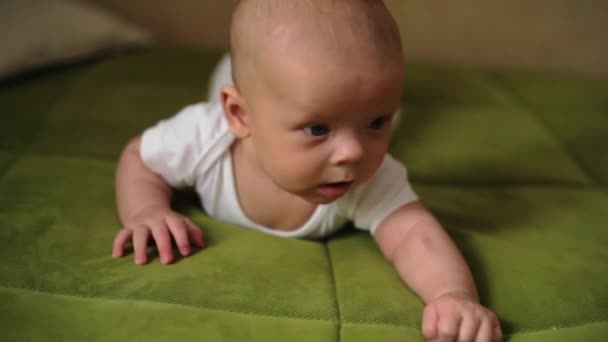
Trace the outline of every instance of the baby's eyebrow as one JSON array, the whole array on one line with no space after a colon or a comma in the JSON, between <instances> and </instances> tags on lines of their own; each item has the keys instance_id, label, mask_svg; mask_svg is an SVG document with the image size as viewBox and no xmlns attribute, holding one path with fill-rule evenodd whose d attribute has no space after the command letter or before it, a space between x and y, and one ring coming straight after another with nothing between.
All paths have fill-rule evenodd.
<instances>
[{"instance_id":1,"label":"baby's eyebrow","mask_svg":"<svg viewBox=\"0 0 608 342\"><path fill-rule=\"evenodd\" d=\"M311 107L313 106L300 105L294 112L294 116L297 116L297 119L304 121L326 121L331 119L337 115L322 111Z\"/></svg>"},{"instance_id":2,"label":"baby's eyebrow","mask_svg":"<svg viewBox=\"0 0 608 342\"><path fill-rule=\"evenodd\" d=\"M334 112L325 111L319 108L316 108L312 105L302 104L298 104L294 109L290 116L290 120L297 124L324 123L330 123L338 119L350 116L351 118L353 113L348 111L341 111L337 110ZM381 118L386 117L386 118L395 116L400 112L402 107L401 102L393 106L387 106L385 110L374 110L373 112L365 113L361 112L356 116L363 121L372 121Z\"/></svg>"}]
</instances>

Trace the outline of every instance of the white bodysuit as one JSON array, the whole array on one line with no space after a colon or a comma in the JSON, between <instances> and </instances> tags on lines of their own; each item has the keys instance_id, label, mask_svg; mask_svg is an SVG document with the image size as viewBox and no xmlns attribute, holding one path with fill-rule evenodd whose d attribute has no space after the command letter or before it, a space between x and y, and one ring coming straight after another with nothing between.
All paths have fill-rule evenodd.
<instances>
[{"instance_id":1,"label":"white bodysuit","mask_svg":"<svg viewBox=\"0 0 608 342\"><path fill-rule=\"evenodd\" d=\"M192 105L185 108L172 118L160 122L143 133L141 147L141 157L145 164L152 170L160 175L173 187L183 187L194 186L201 199L203 208L213 218L274 235L295 238L320 238L330 235L351 221L357 229L369 230L373 234L381 221L396 209L418 199L407 179L406 169L397 161L387 154L377 173L365 184L358 185L334 202L318 206L304 225L292 231L281 231L262 226L249 219L241 208L237 194L230 148L235 139L230 131L223 115L221 104L212 95L211 102ZM220 74L216 73L214 79L226 77L220 65Z\"/></svg>"}]
</instances>

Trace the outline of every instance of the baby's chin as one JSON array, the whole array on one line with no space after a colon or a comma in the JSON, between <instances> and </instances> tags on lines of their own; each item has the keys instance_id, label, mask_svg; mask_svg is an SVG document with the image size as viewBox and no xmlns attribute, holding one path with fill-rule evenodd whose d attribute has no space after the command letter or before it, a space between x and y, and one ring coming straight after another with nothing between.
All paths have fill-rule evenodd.
<instances>
[{"instance_id":1,"label":"baby's chin","mask_svg":"<svg viewBox=\"0 0 608 342\"><path fill-rule=\"evenodd\" d=\"M319 196L317 197L311 198L310 196L307 198L302 197L304 199L310 203L316 205L325 205L330 204L338 200L338 198L331 198L333 199L328 198L324 198Z\"/></svg>"},{"instance_id":2,"label":"baby's chin","mask_svg":"<svg viewBox=\"0 0 608 342\"><path fill-rule=\"evenodd\" d=\"M348 194L349 189L345 189L341 191L335 191L332 193L327 193L319 187L304 193L298 193L300 194L295 193L293 194L314 205L325 205L330 204L338 200Z\"/></svg>"}]
</instances>

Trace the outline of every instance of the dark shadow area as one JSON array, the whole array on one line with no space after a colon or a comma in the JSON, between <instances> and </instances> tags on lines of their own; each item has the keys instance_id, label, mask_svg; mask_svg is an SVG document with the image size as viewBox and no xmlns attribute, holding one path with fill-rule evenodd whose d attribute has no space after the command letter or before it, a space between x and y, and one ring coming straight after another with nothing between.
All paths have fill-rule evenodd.
<instances>
[{"instance_id":1,"label":"dark shadow area","mask_svg":"<svg viewBox=\"0 0 608 342\"><path fill-rule=\"evenodd\" d=\"M490 280L486 270L486 265L476 251L472 244L470 243L469 238L465 233L451 229L447 229L447 231L457 245L464 257L473 275L481 304L489 308L494 308L496 304L492 302L492 298L502 294L493 293ZM515 332L515 323L502 317L498 313L504 335L508 335Z\"/></svg>"}]
</instances>

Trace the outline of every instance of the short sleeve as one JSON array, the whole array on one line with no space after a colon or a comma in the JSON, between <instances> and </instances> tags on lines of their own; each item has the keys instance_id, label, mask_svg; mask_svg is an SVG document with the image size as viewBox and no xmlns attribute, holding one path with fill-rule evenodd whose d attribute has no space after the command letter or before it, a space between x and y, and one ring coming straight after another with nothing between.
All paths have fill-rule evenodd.
<instances>
[{"instance_id":1,"label":"short sleeve","mask_svg":"<svg viewBox=\"0 0 608 342\"><path fill-rule=\"evenodd\" d=\"M219 134L228 130L223 125L223 118L220 113L213 113L219 110L206 103L202 103L186 107L173 117L162 121L145 131L142 136L141 149L141 157L145 165L165 179L173 187L185 187L195 185L197 172L201 161L214 146L213 139Z\"/></svg>"},{"instance_id":2,"label":"short sleeve","mask_svg":"<svg viewBox=\"0 0 608 342\"><path fill-rule=\"evenodd\" d=\"M405 166L391 156L387 154L379 169L370 181L354 191L348 211L350 218L353 222L354 226L359 229L368 230L373 235L382 221L394 211L400 207L419 199L409 183Z\"/></svg>"}]
</instances>

